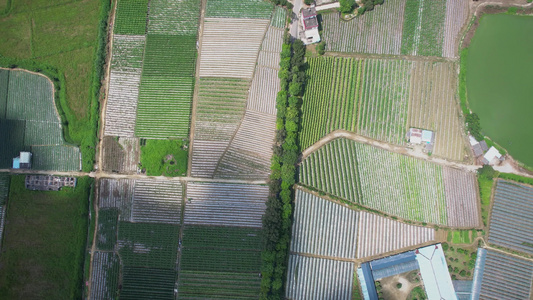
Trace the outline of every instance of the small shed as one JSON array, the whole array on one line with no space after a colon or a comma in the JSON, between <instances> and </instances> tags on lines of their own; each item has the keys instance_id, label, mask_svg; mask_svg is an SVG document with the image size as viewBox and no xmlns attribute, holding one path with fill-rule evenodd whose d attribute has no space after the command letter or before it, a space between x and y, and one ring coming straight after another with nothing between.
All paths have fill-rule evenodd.
<instances>
[{"instance_id":1,"label":"small shed","mask_svg":"<svg viewBox=\"0 0 533 300\"><path fill-rule=\"evenodd\" d=\"M433 141L433 132L428 130L422 130L422 134L421 139L423 143L432 143Z\"/></svg>"},{"instance_id":2,"label":"small shed","mask_svg":"<svg viewBox=\"0 0 533 300\"><path fill-rule=\"evenodd\" d=\"M13 159L12 169L31 169L31 163L32 153L30 152L20 152L19 156L14 158Z\"/></svg>"},{"instance_id":3,"label":"small shed","mask_svg":"<svg viewBox=\"0 0 533 300\"><path fill-rule=\"evenodd\" d=\"M486 164L495 164L499 162L501 160L502 156L499 152L495 147L491 147L483 157L483 163Z\"/></svg>"},{"instance_id":4,"label":"small shed","mask_svg":"<svg viewBox=\"0 0 533 300\"><path fill-rule=\"evenodd\" d=\"M413 144L421 144L422 142L422 130L417 128L410 128L408 135L409 142Z\"/></svg>"}]
</instances>

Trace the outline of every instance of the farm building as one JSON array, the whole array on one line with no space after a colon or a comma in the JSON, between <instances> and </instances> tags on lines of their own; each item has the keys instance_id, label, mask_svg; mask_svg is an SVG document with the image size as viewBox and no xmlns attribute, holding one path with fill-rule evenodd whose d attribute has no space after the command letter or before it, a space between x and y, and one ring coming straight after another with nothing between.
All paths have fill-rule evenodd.
<instances>
[{"instance_id":1,"label":"farm building","mask_svg":"<svg viewBox=\"0 0 533 300\"><path fill-rule=\"evenodd\" d=\"M488 151L488 147L487 143L483 140L480 142L477 141L473 136L469 136L469 141L473 151L475 157L479 157L483 155L484 153Z\"/></svg>"},{"instance_id":2,"label":"farm building","mask_svg":"<svg viewBox=\"0 0 533 300\"><path fill-rule=\"evenodd\" d=\"M428 299L443 300L454 299L458 299L448 269L445 257L440 244L436 244L414 250L364 263L358 268L357 272L363 294L365 300L371 300L378 299L378 294L374 282L397 275L413 271L418 270L423 282ZM466 292L470 293L470 289Z\"/></svg>"},{"instance_id":3,"label":"farm building","mask_svg":"<svg viewBox=\"0 0 533 300\"><path fill-rule=\"evenodd\" d=\"M13 158L13 163L12 168L15 169L31 169L31 163L32 153L28 152L20 152L20 156Z\"/></svg>"},{"instance_id":4,"label":"farm building","mask_svg":"<svg viewBox=\"0 0 533 300\"><path fill-rule=\"evenodd\" d=\"M503 158L499 151L494 147L491 147L485 154L483 157L482 162L485 164L493 165L498 164L501 160L502 162Z\"/></svg>"},{"instance_id":5,"label":"farm building","mask_svg":"<svg viewBox=\"0 0 533 300\"><path fill-rule=\"evenodd\" d=\"M417 128L410 128L407 134L407 137L410 143L414 145L424 145L426 150L428 151L432 151L435 139L435 135L433 131L425 130Z\"/></svg>"},{"instance_id":6,"label":"farm building","mask_svg":"<svg viewBox=\"0 0 533 300\"><path fill-rule=\"evenodd\" d=\"M76 178L72 177L63 177L47 175L27 175L25 179L25 185L26 189L32 190L47 191L59 191L62 187L66 186L71 187L75 187L77 182Z\"/></svg>"},{"instance_id":7,"label":"farm building","mask_svg":"<svg viewBox=\"0 0 533 300\"><path fill-rule=\"evenodd\" d=\"M421 276L424 283L426 293L429 300L445 300L458 299L454 289L448 269L447 263L441 245L437 244L418 249L415 251L416 255L416 259L419 263Z\"/></svg>"},{"instance_id":8,"label":"farm building","mask_svg":"<svg viewBox=\"0 0 533 300\"><path fill-rule=\"evenodd\" d=\"M304 36L302 40L306 46L307 45L320 42L321 38L318 29L319 25L318 22L317 13L315 7L310 7L302 9L301 14L301 18L304 31Z\"/></svg>"}]
</instances>

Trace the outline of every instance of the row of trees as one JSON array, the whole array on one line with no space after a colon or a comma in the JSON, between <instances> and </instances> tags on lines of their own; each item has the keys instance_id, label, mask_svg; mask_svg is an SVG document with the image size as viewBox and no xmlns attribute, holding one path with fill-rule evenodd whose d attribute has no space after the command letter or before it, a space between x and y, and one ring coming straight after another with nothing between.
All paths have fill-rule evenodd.
<instances>
[{"instance_id":1,"label":"row of trees","mask_svg":"<svg viewBox=\"0 0 533 300\"><path fill-rule=\"evenodd\" d=\"M366 11L370 11L373 10L376 5L380 5L384 3L384 0L361 0L361 7L358 8L358 14L361 15L365 13ZM358 6L355 1L356 0L340 0L340 8L339 10L343 13L352 13Z\"/></svg>"},{"instance_id":2,"label":"row of trees","mask_svg":"<svg viewBox=\"0 0 533 300\"><path fill-rule=\"evenodd\" d=\"M305 46L301 40L296 40L291 46L289 33L286 31L281 57L279 76L281 83L281 90L278 94L276 100L277 112L276 135L272 160L269 187L270 191L265 214L263 218L263 237L261 299L284 299L284 285L288 260L289 249L292 220L293 186L296 181L296 166L299 154L298 138L299 126L299 112L305 81L304 59L305 55Z\"/></svg>"}]
</instances>

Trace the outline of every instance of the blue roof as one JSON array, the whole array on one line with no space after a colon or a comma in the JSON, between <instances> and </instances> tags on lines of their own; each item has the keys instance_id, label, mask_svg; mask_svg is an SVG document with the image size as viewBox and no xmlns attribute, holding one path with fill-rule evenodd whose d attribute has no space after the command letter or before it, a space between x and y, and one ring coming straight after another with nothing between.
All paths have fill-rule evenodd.
<instances>
[{"instance_id":1,"label":"blue roof","mask_svg":"<svg viewBox=\"0 0 533 300\"><path fill-rule=\"evenodd\" d=\"M365 300L378 300L378 295L375 286L374 280L370 266L368 262L362 264L358 271L358 275L361 287L363 294Z\"/></svg>"},{"instance_id":2,"label":"blue roof","mask_svg":"<svg viewBox=\"0 0 533 300\"><path fill-rule=\"evenodd\" d=\"M485 262L487 254L487 250L482 248L478 248L476 261L473 278L472 295L471 299L476 300L478 300L480 295L481 285L484 272Z\"/></svg>"},{"instance_id":3,"label":"blue roof","mask_svg":"<svg viewBox=\"0 0 533 300\"><path fill-rule=\"evenodd\" d=\"M414 261L416 260L416 256L414 251L409 251L400 254L387 257L370 262L372 270L375 271L382 269L388 268L395 265L409 262Z\"/></svg>"},{"instance_id":4,"label":"blue roof","mask_svg":"<svg viewBox=\"0 0 533 300\"><path fill-rule=\"evenodd\" d=\"M18 157L14 158L13 159L13 163L12 168L15 169L19 169L20 167L20 158Z\"/></svg>"}]
</instances>

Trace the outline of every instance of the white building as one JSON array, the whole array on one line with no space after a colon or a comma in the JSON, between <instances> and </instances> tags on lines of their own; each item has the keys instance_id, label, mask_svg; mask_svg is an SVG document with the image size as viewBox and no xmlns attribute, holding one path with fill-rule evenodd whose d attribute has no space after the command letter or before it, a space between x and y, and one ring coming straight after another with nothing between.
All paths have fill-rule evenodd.
<instances>
[{"instance_id":1,"label":"white building","mask_svg":"<svg viewBox=\"0 0 533 300\"><path fill-rule=\"evenodd\" d=\"M483 163L486 164L493 165L497 164L502 160L502 156L496 148L492 146L485 154L483 157Z\"/></svg>"},{"instance_id":2,"label":"white building","mask_svg":"<svg viewBox=\"0 0 533 300\"><path fill-rule=\"evenodd\" d=\"M301 18L304 31L304 36L302 40L306 46L307 45L320 42L321 40L318 29L319 26L317 17L316 8L312 7L302 9L301 14Z\"/></svg>"}]
</instances>

